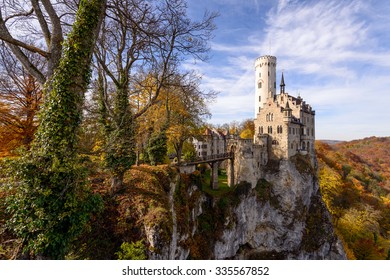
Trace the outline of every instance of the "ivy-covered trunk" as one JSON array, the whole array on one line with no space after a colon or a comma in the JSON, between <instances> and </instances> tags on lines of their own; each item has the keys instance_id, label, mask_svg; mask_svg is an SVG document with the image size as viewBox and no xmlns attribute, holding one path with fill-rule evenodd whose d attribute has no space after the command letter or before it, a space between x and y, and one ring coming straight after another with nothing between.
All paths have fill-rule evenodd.
<instances>
[{"instance_id":1,"label":"ivy-covered trunk","mask_svg":"<svg viewBox=\"0 0 390 280\"><path fill-rule=\"evenodd\" d=\"M128 84L127 75L123 74L119 85L117 85L115 94L113 115L112 122L109 128L104 130L105 132L106 140L105 163L107 168L111 174L111 190L113 194L123 186L123 180L125 172L135 163L135 152L134 121L129 102L128 89Z\"/></svg>"},{"instance_id":2,"label":"ivy-covered trunk","mask_svg":"<svg viewBox=\"0 0 390 280\"><path fill-rule=\"evenodd\" d=\"M100 204L100 199L92 194L87 185L86 171L82 166L76 151L77 141L77 133L82 117L82 107L84 100L84 94L90 80L90 66L92 54L99 31L106 5L106 1L98 0L81 0L79 6L75 22L63 46L63 52L59 65L52 76L45 85L45 101L40 113L40 125L30 151L13 164L13 174L14 180L8 202L8 210L11 216L8 225L23 242L25 252L32 258L57 259L63 259L69 250L71 242L80 234L88 220L90 213L98 208Z\"/></svg>"}]
</instances>

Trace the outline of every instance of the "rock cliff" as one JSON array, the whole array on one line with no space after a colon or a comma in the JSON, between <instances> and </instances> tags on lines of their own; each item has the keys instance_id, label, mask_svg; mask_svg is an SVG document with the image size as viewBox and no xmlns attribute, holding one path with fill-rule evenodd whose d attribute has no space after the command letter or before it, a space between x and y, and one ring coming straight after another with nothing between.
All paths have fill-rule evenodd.
<instances>
[{"instance_id":1,"label":"rock cliff","mask_svg":"<svg viewBox=\"0 0 390 280\"><path fill-rule=\"evenodd\" d=\"M331 218L321 198L318 182L315 174L315 170L306 157L296 156L292 160L270 161L264 170L263 179L258 180L257 184L242 182L228 192L211 194L201 191L199 180L196 174L177 176L170 182L170 187L167 193L170 227L168 231L161 231L167 226L157 223L144 225L141 230L146 238L149 258L156 259L345 259L346 257L341 243L334 233Z\"/></svg>"}]
</instances>

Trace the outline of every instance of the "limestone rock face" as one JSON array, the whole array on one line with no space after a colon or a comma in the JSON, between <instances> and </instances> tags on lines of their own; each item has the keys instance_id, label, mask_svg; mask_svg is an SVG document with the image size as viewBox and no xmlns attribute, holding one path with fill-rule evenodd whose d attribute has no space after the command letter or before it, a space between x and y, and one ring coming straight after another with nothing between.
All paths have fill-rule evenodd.
<instances>
[{"instance_id":1,"label":"limestone rock face","mask_svg":"<svg viewBox=\"0 0 390 280\"><path fill-rule=\"evenodd\" d=\"M233 210L236 220L235 225L229 229L225 229L220 239L214 244L214 258L219 259L233 258L238 259L346 259L342 244L334 234L330 216L320 196L318 183L315 177L309 173L300 173L291 161L280 161L279 172L265 172L265 179L258 182L257 186L253 186L249 192L241 196L239 204Z\"/></svg>"},{"instance_id":2,"label":"limestone rock face","mask_svg":"<svg viewBox=\"0 0 390 280\"><path fill-rule=\"evenodd\" d=\"M301 159L295 162L291 160L282 160L265 169L261 179L256 183L241 183L231 192L225 195L212 196L202 192L195 186L178 192L178 184L171 184L170 198L173 229L171 239L168 244L162 244L152 231L145 228L147 238L151 243L160 244L161 251L148 254L152 259L347 259L341 243L334 232L330 216L322 200L317 179L315 175L315 168Z\"/></svg>"}]
</instances>

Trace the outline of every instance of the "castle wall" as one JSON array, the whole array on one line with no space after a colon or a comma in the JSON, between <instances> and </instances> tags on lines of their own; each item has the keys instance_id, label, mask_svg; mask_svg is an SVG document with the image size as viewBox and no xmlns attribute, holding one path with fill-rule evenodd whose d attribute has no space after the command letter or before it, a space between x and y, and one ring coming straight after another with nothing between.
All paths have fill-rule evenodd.
<instances>
[{"instance_id":1,"label":"castle wall","mask_svg":"<svg viewBox=\"0 0 390 280\"><path fill-rule=\"evenodd\" d=\"M254 144L252 140L242 139L235 139L228 142L228 151L234 151L234 185L245 181L256 185L257 181L263 176L262 172L263 172L262 166L268 163L268 149L267 145ZM228 172L228 177L230 177L231 168L229 168Z\"/></svg>"}]
</instances>

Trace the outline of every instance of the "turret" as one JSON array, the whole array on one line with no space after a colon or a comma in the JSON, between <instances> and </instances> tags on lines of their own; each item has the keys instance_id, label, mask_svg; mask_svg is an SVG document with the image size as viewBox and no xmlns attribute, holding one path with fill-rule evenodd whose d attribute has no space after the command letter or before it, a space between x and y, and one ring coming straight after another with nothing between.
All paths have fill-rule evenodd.
<instances>
[{"instance_id":1,"label":"turret","mask_svg":"<svg viewBox=\"0 0 390 280\"><path fill-rule=\"evenodd\" d=\"M283 121L286 122L291 122L292 114L292 110L289 105L289 104L288 100L285 107L283 110Z\"/></svg>"},{"instance_id":2,"label":"turret","mask_svg":"<svg viewBox=\"0 0 390 280\"><path fill-rule=\"evenodd\" d=\"M257 115L263 107L266 102L268 98L274 98L276 91L276 57L268 55L262 56L256 59L255 64L255 93L256 91L255 98L255 119Z\"/></svg>"},{"instance_id":3,"label":"turret","mask_svg":"<svg viewBox=\"0 0 390 280\"><path fill-rule=\"evenodd\" d=\"M285 85L283 71L282 74L280 86L280 94L284 94L285 92Z\"/></svg>"}]
</instances>

